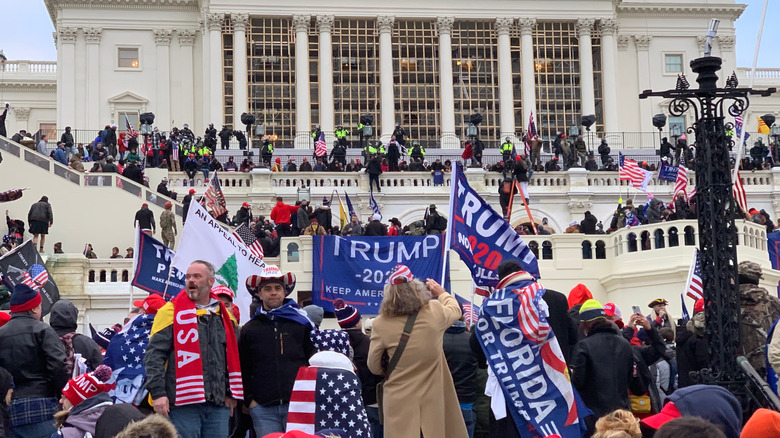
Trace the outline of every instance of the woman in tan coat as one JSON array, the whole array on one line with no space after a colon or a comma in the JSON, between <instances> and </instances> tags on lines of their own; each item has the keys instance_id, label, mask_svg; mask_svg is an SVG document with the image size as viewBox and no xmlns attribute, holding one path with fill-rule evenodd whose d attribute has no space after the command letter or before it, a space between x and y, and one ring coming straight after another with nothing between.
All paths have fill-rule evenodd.
<instances>
[{"instance_id":1,"label":"woman in tan coat","mask_svg":"<svg viewBox=\"0 0 780 438\"><path fill-rule=\"evenodd\" d=\"M384 386L383 412L384 416L384 435L393 438L419 438L421 433L424 438L467 438L468 436L451 375L442 349L443 335L446 329L461 317L461 311L455 298L449 294L434 280L428 279L425 284L412 278L407 267L399 267L405 269L406 275L391 274L390 283L385 288L379 315L373 323L368 360L368 366L372 373L382 376L385 372L384 366L394 354L409 315L418 312L408 343L400 359ZM383 362L383 354L388 355Z\"/></svg>"}]
</instances>

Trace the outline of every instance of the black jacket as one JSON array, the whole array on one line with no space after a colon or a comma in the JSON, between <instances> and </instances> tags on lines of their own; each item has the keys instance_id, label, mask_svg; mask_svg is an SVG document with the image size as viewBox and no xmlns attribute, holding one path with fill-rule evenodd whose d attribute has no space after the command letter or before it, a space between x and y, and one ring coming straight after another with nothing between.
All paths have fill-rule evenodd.
<instances>
[{"instance_id":1,"label":"black jacket","mask_svg":"<svg viewBox=\"0 0 780 438\"><path fill-rule=\"evenodd\" d=\"M583 234L596 234L596 228L598 220L594 215L587 211L584 218L580 224L580 229Z\"/></svg>"},{"instance_id":2,"label":"black jacket","mask_svg":"<svg viewBox=\"0 0 780 438\"><path fill-rule=\"evenodd\" d=\"M620 334L614 324L609 323L594 327L587 337L579 342L574 349L571 366L571 377L573 385L578 389L586 406L592 410L597 418L617 409L629 409L630 405L628 391L633 379L634 365L633 355L630 344Z\"/></svg>"},{"instance_id":3,"label":"black jacket","mask_svg":"<svg viewBox=\"0 0 780 438\"><path fill-rule=\"evenodd\" d=\"M67 131L62 134L61 139L60 141L65 144L66 147L73 147L74 143L74 139L72 133Z\"/></svg>"},{"instance_id":4,"label":"black jacket","mask_svg":"<svg viewBox=\"0 0 780 438\"><path fill-rule=\"evenodd\" d=\"M570 363L571 353L578 339L578 323L571 316L568 312L568 304L566 296L560 292L547 288L543 298L548 307L549 315L547 319L550 326L558 342L567 363Z\"/></svg>"},{"instance_id":5,"label":"black jacket","mask_svg":"<svg viewBox=\"0 0 780 438\"><path fill-rule=\"evenodd\" d=\"M143 186L143 173L139 166L133 165L128 165L124 170L122 176L131 180Z\"/></svg>"},{"instance_id":6,"label":"black jacket","mask_svg":"<svg viewBox=\"0 0 780 438\"><path fill-rule=\"evenodd\" d=\"M372 220L367 224L363 233L363 236L387 236L387 228L381 222L376 220Z\"/></svg>"},{"instance_id":7,"label":"black jacket","mask_svg":"<svg viewBox=\"0 0 780 438\"><path fill-rule=\"evenodd\" d=\"M78 310L73 303L67 300L59 300L51 307L50 314L50 325L60 337L77 330L77 326ZM97 343L91 338L77 333L72 339L73 352L79 354L86 359L87 366L92 370L96 369L103 361L103 357Z\"/></svg>"},{"instance_id":8,"label":"black jacket","mask_svg":"<svg viewBox=\"0 0 780 438\"><path fill-rule=\"evenodd\" d=\"M370 175L380 175L382 174L381 163L380 159L377 157L373 157L375 158L370 159L367 164L367 173Z\"/></svg>"},{"instance_id":9,"label":"black jacket","mask_svg":"<svg viewBox=\"0 0 780 438\"><path fill-rule=\"evenodd\" d=\"M443 348L447 363L450 370L458 398L459 403L474 403L476 399L476 381L477 359L470 346L470 342L471 334L463 327L451 326L445 332L443 340Z\"/></svg>"},{"instance_id":10,"label":"black jacket","mask_svg":"<svg viewBox=\"0 0 780 438\"><path fill-rule=\"evenodd\" d=\"M48 398L57 397L70 377L66 371L64 346L56 332L49 325L35 319L27 313L15 313L6 325L0 328L0 365L12 374L15 386L14 399L25 398L44 397Z\"/></svg>"},{"instance_id":11,"label":"black jacket","mask_svg":"<svg viewBox=\"0 0 780 438\"><path fill-rule=\"evenodd\" d=\"M223 128L218 134L223 145L228 145L230 139L233 134L233 131L226 128Z\"/></svg>"},{"instance_id":12,"label":"black jacket","mask_svg":"<svg viewBox=\"0 0 780 438\"><path fill-rule=\"evenodd\" d=\"M308 358L316 352L310 337L311 328L289 320L277 318L273 321L265 315L261 314L254 317L244 325L240 333L238 346L240 354L245 403L249 404L253 400L262 405L270 405L276 402L289 402L299 367L308 365Z\"/></svg>"},{"instance_id":13,"label":"black jacket","mask_svg":"<svg viewBox=\"0 0 780 438\"><path fill-rule=\"evenodd\" d=\"M326 229L324 230L332 230L332 211L329 207L327 208L320 207L311 214L310 219L317 219L318 223Z\"/></svg>"},{"instance_id":14,"label":"black jacket","mask_svg":"<svg viewBox=\"0 0 780 438\"><path fill-rule=\"evenodd\" d=\"M704 328L695 329L694 320L690 320L687 325L678 325L676 329L676 335L677 351L676 356L678 371L678 389L695 384L690 374L708 366L709 362L709 358L707 350L707 341L704 335Z\"/></svg>"},{"instance_id":15,"label":"black jacket","mask_svg":"<svg viewBox=\"0 0 780 438\"><path fill-rule=\"evenodd\" d=\"M236 226L237 226L243 223L248 227L250 226L252 219L252 214L251 209L240 207L236 215Z\"/></svg>"},{"instance_id":16,"label":"black jacket","mask_svg":"<svg viewBox=\"0 0 780 438\"><path fill-rule=\"evenodd\" d=\"M366 406L376 403L376 385L382 380L382 376L375 375L369 370L367 365L368 353L370 345L370 337L365 334L359 329L343 329L349 336L351 345L354 353L353 359L362 387L362 398Z\"/></svg>"},{"instance_id":17,"label":"black jacket","mask_svg":"<svg viewBox=\"0 0 780 438\"><path fill-rule=\"evenodd\" d=\"M137 211L135 216L134 221L138 221L139 226L142 230L145 229L156 229L156 225L153 212L147 207L143 207Z\"/></svg>"}]
</instances>

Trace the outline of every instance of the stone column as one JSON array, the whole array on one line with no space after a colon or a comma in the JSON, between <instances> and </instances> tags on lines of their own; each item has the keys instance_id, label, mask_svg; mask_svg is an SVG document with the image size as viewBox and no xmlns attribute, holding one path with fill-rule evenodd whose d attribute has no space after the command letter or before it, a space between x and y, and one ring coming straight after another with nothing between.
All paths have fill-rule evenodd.
<instances>
[{"instance_id":1,"label":"stone column","mask_svg":"<svg viewBox=\"0 0 780 438\"><path fill-rule=\"evenodd\" d=\"M536 25L536 18L520 18L518 21L521 37L521 80L523 120L524 127L533 112L538 128L538 118L536 114L535 99L535 73L534 58L533 35Z\"/></svg>"},{"instance_id":2,"label":"stone column","mask_svg":"<svg viewBox=\"0 0 780 438\"><path fill-rule=\"evenodd\" d=\"M380 90L381 132L380 139L383 143L387 143L390 139L395 126L395 111L393 70L392 47L392 32L395 20L395 16L379 16L377 19L377 25L379 32L380 81Z\"/></svg>"},{"instance_id":3,"label":"stone column","mask_svg":"<svg viewBox=\"0 0 780 438\"><path fill-rule=\"evenodd\" d=\"M316 18L317 26L319 33L319 50L318 54L319 74L319 125L325 136L326 145L330 148L335 140L334 129L335 119L334 112L333 83L333 63L332 40L331 34L334 22L334 16L330 15L318 15Z\"/></svg>"},{"instance_id":4,"label":"stone column","mask_svg":"<svg viewBox=\"0 0 780 438\"><path fill-rule=\"evenodd\" d=\"M514 24L514 19L505 17L496 18L495 26L498 37L498 55L499 63L498 67L499 79L499 106L500 136L502 139L506 137L514 138L515 132L515 123L512 69L510 32Z\"/></svg>"},{"instance_id":5,"label":"stone column","mask_svg":"<svg viewBox=\"0 0 780 438\"><path fill-rule=\"evenodd\" d=\"M173 106L170 120L159 119L157 124L167 128L172 119L179 128L184 123L194 119L195 113L193 94L190 90L194 90L193 59L193 47L196 36L196 31L189 29L178 29L177 33L180 50L177 51L178 59L176 63L178 80L174 81L173 94L177 97L172 102ZM207 70L204 68L204 77L207 77ZM204 101L208 98L204 95Z\"/></svg>"},{"instance_id":6,"label":"stone column","mask_svg":"<svg viewBox=\"0 0 780 438\"><path fill-rule=\"evenodd\" d=\"M602 83L607 85L602 87L603 95L604 132L616 132L620 130L618 123L617 90L616 77L616 53L617 49L615 37L618 27L618 22L614 19L602 19L600 23L602 38L601 44L602 58Z\"/></svg>"},{"instance_id":7,"label":"stone column","mask_svg":"<svg viewBox=\"0 0 780 438\"><path fill-rule=\"evenodd\" d=\"M581 114L586 115L595 114L595 94L593 70L593 63L591 33L594 25L595 19L578 19L576 23L579 39L580 82L581 106Z\"/></svg>"},{"instance_id":8,"label":"stone column","mask_svg":"<svg viewBox=\"0 0 780 438\"><path fill-rule=\"evenodd\" d=\"M170 60L170 44L172 40L172 29L154 29L154 34L156 46L156 64L157 68L156 89L152 108L156 108L155 112L157 124L165 130L169 128L167 124L171 119Z\"/></svg>"},{"instance_id":9,"label":"stone column","mask_svg":"<svg viewBox=\"0 0 780 438\"><path fill-rule=\"evenodd\" d=\"M86 88L86 97L85 120L86 126L76 128L81 129L98 129L105 125L100 119L100 105L95 103L99 101L100 79L99 69L93 67L99 65L99 51L102 32L102 28L85 28L84 33L86 45L86 65L92 67L86 69L86 81L88 85Z\"/></svg>"},{"instance_id":10,"label":"stone column","mask_svg":"<svg viewBox=\"0 0 780 438\"><path fill-rule=\"evenodd\" d=\"M248 111L248 81L246 27L249 20L249 14L232 14L231 19L233 31L233 126L240 126L240 115ZM215 123L215 127L220 126Z\"/></svg>"},{"instance_id":11,"label":"stone column","mask_svg":"<svg viewBox=\"0 0 780 438\"><path fill-rule=\"evenodd\" d=\"M75 127L75 114L76 88L75 81L77 68L75 54L75 45L77 33L77 28L59 27L59 50L62 54L58 69L62 69L61 82L57 84L58 88L62 88L61 95L61 101L57 103L60 110L60 117L57 121L58 128L68 126Z\"/></svg>"},{"instance_id":12,"label":"stone column","mask_svg":"<svg viewBox=\"0 0 780 438\"><path fill-rule=\"evenodd\" d=\"M633 38L637 49L638 81L640 90L646 90L651 88L650 81L650 69L649 48L652 38L650 35L634 35ZM639 99L639 121L640 131L642 131L641 127L650 126L653 113L654 104L656 99L651 98L649 99Z\"/></svg>"},{"instance_id":13,"label":"stone column","mask_svg":"<svg viewBox=\"0 0 780 438\"><path fill-rule=\"evenodd\" d=\"M76 66L75 77L75 94L76 98L74 102L74 112L75 112L73 129L87 129L85 117L86 109L91 103L86 100L86 90L87 86L86 75L89 68L86 59L86 29L82 29L81 35L77 35L75 51L75 62Z\"/></svg>"},{"instance_id":14,"label":"stone column","mask_svg":"<svg viewBox=\"0 0 780 438\"><path fill-rule=\"evenodd\" d=\"M222 124L224 120L223 114L224 110L223 77L222 38L222 24L224 20L224 14L220 13L209 13L206 17L206 23L209 33L209 57L208 61L209 81L209 94L205 104L209 109L209 117L206 123ZM181 124L187 123L194 124L192 120L180 120Z\"/></svg>"},{"instance_id":15,"label":"stone column","mask_svg":"<svg viewBox=\"0 0 780 438\"><path fill-rule=\"evenodd\" d=\"M460 143L455 131L454 91L453 84L451 33L454 22L454 17L437 17L436 27L439 37L440 86L441 114L441 148L448 149L456 149L460 148Z\"/></svg>"},{"instance_id":16,"label":"stone column","mask_svg":"<svg viewBox=\"0 0 780 438\"><path fill-rule=\"evenodd\" d=\"M310 102L308 33L311 20L310 15L293 15L293 24L296 36L295 43L296 65L296 98L295 109L296 131L294 147L305 149L313 148L313 142L308 131L311 129L310 116L311 107Z\"/></svg>"}]
</instances>

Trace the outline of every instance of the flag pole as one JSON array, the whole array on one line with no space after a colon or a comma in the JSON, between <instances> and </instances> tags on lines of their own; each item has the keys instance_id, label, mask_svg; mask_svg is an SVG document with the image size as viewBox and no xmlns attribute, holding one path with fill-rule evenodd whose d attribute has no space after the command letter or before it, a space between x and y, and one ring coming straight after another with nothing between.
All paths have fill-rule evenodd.
<instances>
[{"instance_id":1,"label":"flag pole","mask_svg":"<svg viewBox=\"0 0 780 438\"><path fill-rule=\"evenodd\" d=\"M443 286L445 283L449 255L449 251L451 246L451 235L453 230L453 226L455 214L455 195L456 185L458 184L457 173L459 166L456 162L453 164L451 172L450 195L448 210L449 214L447 225L446 235L444 241L444 247L442 253L443 261L442 265L441 280L440 284Z\"/></svg>"},{"instance_id":2,"label":"flag pole","mask_svg":"<svg viewBox=\"0 0 780 438\"><path fill-rule=\"evenodd\" d=\"M763 31L769 0L764 0L763 8L758 30L754 52L753 61L751 69L751 74L748 80L748 88L753 88L755 80L758 57ZM748 110L743 118L743 125L740 133L738 146L737 157L734 168L732 172L732 183L736 180L741 160L745 134L747 129L747 124L750 114Z\"/></svg>"}]
</instances>

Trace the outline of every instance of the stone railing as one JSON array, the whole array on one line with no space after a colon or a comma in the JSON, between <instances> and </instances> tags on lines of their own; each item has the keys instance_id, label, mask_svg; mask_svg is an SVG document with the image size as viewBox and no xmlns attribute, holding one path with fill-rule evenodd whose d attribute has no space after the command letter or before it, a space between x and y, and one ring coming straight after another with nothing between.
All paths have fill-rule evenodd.
<instances>
[{"instance_id":1,"label":"stone railing","mask_svg":"<svg viewBox=\"0 0 780 438\"><path fill-rule=\"evenodd\" d=\"M773 79L780 83L780 68L757 68L755 74L755 79ZM749 79L752 73L751 68L741 67L736 70L739 79Z\"/></svg>"},{"instance_id":2,"label":"stone railing","mask_svg":"<svg viewBox=\"0 0 780 438\"><path fill-rule=\"evenodd\" d=\"M1 64L0 65L0 71L15 73L57 73L57 65L56 61L41 61L19 60L15 60L13 61L7 61Z\"/></svg>"}]
</instances>

